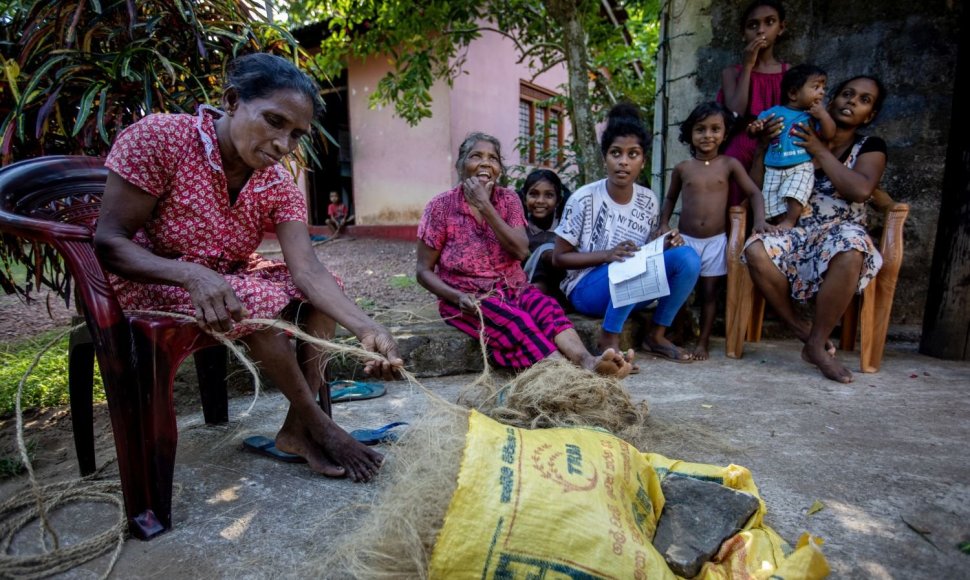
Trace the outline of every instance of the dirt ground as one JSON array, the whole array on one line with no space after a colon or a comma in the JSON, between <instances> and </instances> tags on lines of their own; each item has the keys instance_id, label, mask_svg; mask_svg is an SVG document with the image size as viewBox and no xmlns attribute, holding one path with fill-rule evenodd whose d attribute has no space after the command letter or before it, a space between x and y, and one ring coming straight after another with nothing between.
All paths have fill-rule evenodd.
<instances>
[{"instance_id":1,"label":"dirt ground","mask_svg":"<svg viewBox=\"0 0 970 580\"><path fill-rule=\"evenodd\" d=\"M741 360L724 359L722 340L718 340L710 363L679 365L643 357L643 372L624 381L634 399L650 402L650 426L658 438L651 450L676 458L722 465L736 463L750 468L769 507L768 523L791 542L805 530L826 538L825 551L836 578L965 578L965 556L954 548L966 536L968 463L962 453L968 434L966 394L970 366L917 355L914 345L891 344L881 373L859 376L853 385L834 384L800 361L794 340L769 341L751 345ZM285 403L277 392L261 397L253 418L238 418L251 399L238 396L231 401L233 422L223 427L203 424L190 364L185 364L176 387L180 437L176 477L175 528L152 542L126 541L115 577L344 577L339 572L316 569L304 575L294 574L313 551L331 545L354 526L356 513L346 508L374 502L378 488L322 478L239 451L241 438L251 433L271 434L285 415ZM340 239L316 247L324 262L344 280L348 293L376 318L389 319L434 300L413 281L414 243ZM63 407L26 414L27 439L34 441L34 464L43 482L76 477L70 415ZM347 428L371 427L395 420L416 421L429 402L421 392L396 383L385 398L335 408L336 419ZM0 339L24 338L43 329L67 324L71 311L61 308L50 321L44 301L26 308L7 296L0 305ZM113 442L104 403L95 409L98 463L113 455ZM453 402L459 388L475 377L455 376L427 380L426 387ZM65 576L84 579L104 572L107 555ZM0 421L0 448L12 443L12 421ZM23 484L23 477L0 482L0 500ZM75 516L66 528L79 532L91 527ZM809 511L816 500L827 506L817 514ZM854 366L858 355L839 355ZM107 477L114 476L117 467L108 463Z\"/></svg>"},{"instance_id":2,"label":"dirt ground","mask_svg":"<svg viewBox=\"0 0 970 580\"><path fill-rule=\"evenodd\" d=\"M410 242L344 237L339 237L316 246L317 253L330 270L344 281L347 294L356 300L361 307L382 321L392 317L400 310L434 303L432 296L414 281L416 255L415 244ZM34 299L29 305L14 295L0 295L0 343L15 342L47 330L67 326L74 312L73 307L66 306L63 300L42 290L33 294ZM262 249L264 256L275 259L283 259L275 243L267 242Z\"/></svg>"},{"instance_id":3,"label":"dirt ground","mask_svg":"<svg viewBox=\"0 0 970 580\"><path fill-rule=\"evenodd\" d=\"M340 237L315 246L316 251L325 265L344 282L346 293L374 318L385 324L405 318L414 310L430 308L435 302L431 295L414 281L415 244L410 242L348 237ZM75 312L73 302L69 308L63 300L48 292L33 292L33 300L28 304L15 295L0 295L0 343L20 342L45 331L68 326ZM44 443L36 445L36 460L42 463L63 461L74 456L70 413L66 406L48 409L28 410L24 416L26 433ZM180 370L174 387L177 413L191 411L198 407L198 392L192 364L188 362ZM15 448L12 417L0 418L0 457L10 456ZM282 259L278 245L269 241L260 250L267 258ZM106 404L95 405L96 421L107 420ZM100 431L98 443L111 448L110 432ZM244 380L235 388L237 395L248 391L248 382Z\"/></svg>"}]
</instances>

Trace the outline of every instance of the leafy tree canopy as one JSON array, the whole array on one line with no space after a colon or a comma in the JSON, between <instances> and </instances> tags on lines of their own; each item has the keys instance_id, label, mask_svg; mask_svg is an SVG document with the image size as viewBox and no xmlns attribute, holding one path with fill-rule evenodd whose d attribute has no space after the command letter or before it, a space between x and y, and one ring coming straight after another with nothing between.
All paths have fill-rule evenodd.
<instances>
[{"instance_id":1,"label":"leafy tree canopy","mask_svg":"<svg viewBox=\"0 0 970 580\"><path fill-rule=\"evenodd\" d=\"M387 57L391 67L370 97L372 106L393 105L396 113L412 125L431 115L431 86L440 79L450 83L461 73L468 44L488 30L504 35L516 43L521 62L527 63L536 74L565 62L570 72L570 81L564 92L573 127L573 150L581 180L603 174L593 126L605 115L605 110L619 99L637 103L646 119L653 113L653 55L657 47L659 0L631 0L627 2L583 0L433 0L417 3L407 0L295 0L284 4L293 25L324 21L328 29L315 60L320 69L333 77L346 65L349 58Z\"/></svg>"},{"instance_id":2,"label":"leafy tree canopy","mask_svg":"<svg viewBox=\"0 0 970 580\"><path fill-rule=\"evenodd\" d=\"M247 0L19 0L13 0L0 9L0 117L0 150L4 162L47 153L105 154L117 130L151 112L192 112L198 102L211 102L217 95L225 63L237 55L255 51L270 51L304 61L295 41L282 27L266 20L264 3Z\"/></svg>"}]
</instances>

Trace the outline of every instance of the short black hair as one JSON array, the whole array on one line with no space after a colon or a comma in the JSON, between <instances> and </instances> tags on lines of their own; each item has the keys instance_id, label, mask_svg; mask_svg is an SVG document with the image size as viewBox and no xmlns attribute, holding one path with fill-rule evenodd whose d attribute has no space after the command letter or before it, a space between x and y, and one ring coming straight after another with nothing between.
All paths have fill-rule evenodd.
<instances>
[{"instance_id":1,"label":"short black hair","mask_svg":"<svg viewBox=\"0 0 970 580\"><path fill-rule=\"evenodd\" d=\"M614 140L620 137L633 136L639 140L641 148L646 152L649 145L649 136L643 124L638 108L630 103L618 103L611 108L608 114L607 125L601 137L601 153L605 157Z\"/></svg>"},{"instance_id":2,"label":"short black hair","mask_svg":"<svg viewBox=\"0 0 970 580\"><path fill-rule=\"evenodd\" d=\"M762 6L768 7L774 9L778 14L780 21L784 22L786 18L786 13L782 2L775 0L754 0L749 4L742 13L740 21L740 26L742 30L745 28L748 18L755 9Z\"/></svg>"},{"instance_id":3,"label":"short black hair","mask_svg":"<svg viewBox=\"0 0 970 580\"><path fill-rule=\"evenodd\" d=\"M874 121L878 116L888 95L887 89L880 79L874 76L862 74L852 77L841 82L836 88L832 94L833 98L839 94L850 82L860 79L870 80L876 85L878 93L872 107L874 115L867 125Z\"/></svg>"},{"instance_id":4,"label":"short black hair","mask_svg":"<svg viewBox=\"0 0 970 580\"><path fill-rule=\"evenodd\" d=\"M721 115L724 121L725 129L725 140L720 147L726 146L727 139L734 121L733 114L723 105L714 101L708 101L700 104L694 108L686 119L681 123L679 137L680 142L688 145L692 155L694 152L691 135L694 125L702 120L714 115Z\"/></svg>"},{"instance_id":5,"label":"short black hair","mask_svg":"<svg viewBox=\"0 0 970 580\"><path fill-rule=\"evenodd\" d=\"M815 65L806 63L795 66L784 73L781 84L781 92L782 104L786 104L791 101L790 94L793 90L797 91L800 88L813 77L820 76L828 77L825 70Z\"/></svg>"},{"instance_id":6,"label":"short black hair","mask_svg":"<svg viewBox=\"0 0 970 580\"><path fill-rule=\"evenodd\" d=\"M235 58L226 66L226 89L234 89L241 100L246 101L267 97L280 90L295 90L305 95L312 102L314 118L318 117L324 110L324 104L320 96L320 88L312 78L287 59L267 53L253 53Z\"/></svg>"}]
</instances>

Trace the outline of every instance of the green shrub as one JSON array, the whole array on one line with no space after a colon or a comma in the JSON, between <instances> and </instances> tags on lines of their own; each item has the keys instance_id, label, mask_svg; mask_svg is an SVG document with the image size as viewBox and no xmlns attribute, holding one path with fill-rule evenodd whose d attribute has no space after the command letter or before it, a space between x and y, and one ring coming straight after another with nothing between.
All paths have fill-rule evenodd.
<instances>
[{"instance_id":1,"label":"green shrub","mask_svg":"<svg viewBox=\"0 0 970 580\"><path fill-rule=\"evenodd\" d=\"M25 409L63 405L69 403L68 378L68 350L69 336L65 333L42 357L25 383L21 405ZM60 333L64 333L64 328L39 334L30 339L14 343L0 345L0 417L9 416L14 412L17 388L25 373L33 362L36 355ZM95 364L94 396L96 401L104 401L104 391L100 375Z\"/></svg>"}]
</instances>

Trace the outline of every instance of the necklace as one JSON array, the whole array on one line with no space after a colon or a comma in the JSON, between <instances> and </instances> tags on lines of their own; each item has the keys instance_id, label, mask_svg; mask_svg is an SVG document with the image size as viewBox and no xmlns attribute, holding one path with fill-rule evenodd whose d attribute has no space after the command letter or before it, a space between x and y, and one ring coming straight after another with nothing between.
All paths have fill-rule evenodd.
<instances>
[{"instance_id":1,"label":"necklace","mask_svg":"<svg viewBox=\"0 0 970 580\"><path fill-rule=\"evenodd\" d=\"M716 154L715 156L709 159L701 159L695 156L694 155L694 159L699 161L703 161L705 166L709 166L711 161L715 160L719 155L720 154Z\"/></svg>"}]
</instances>

